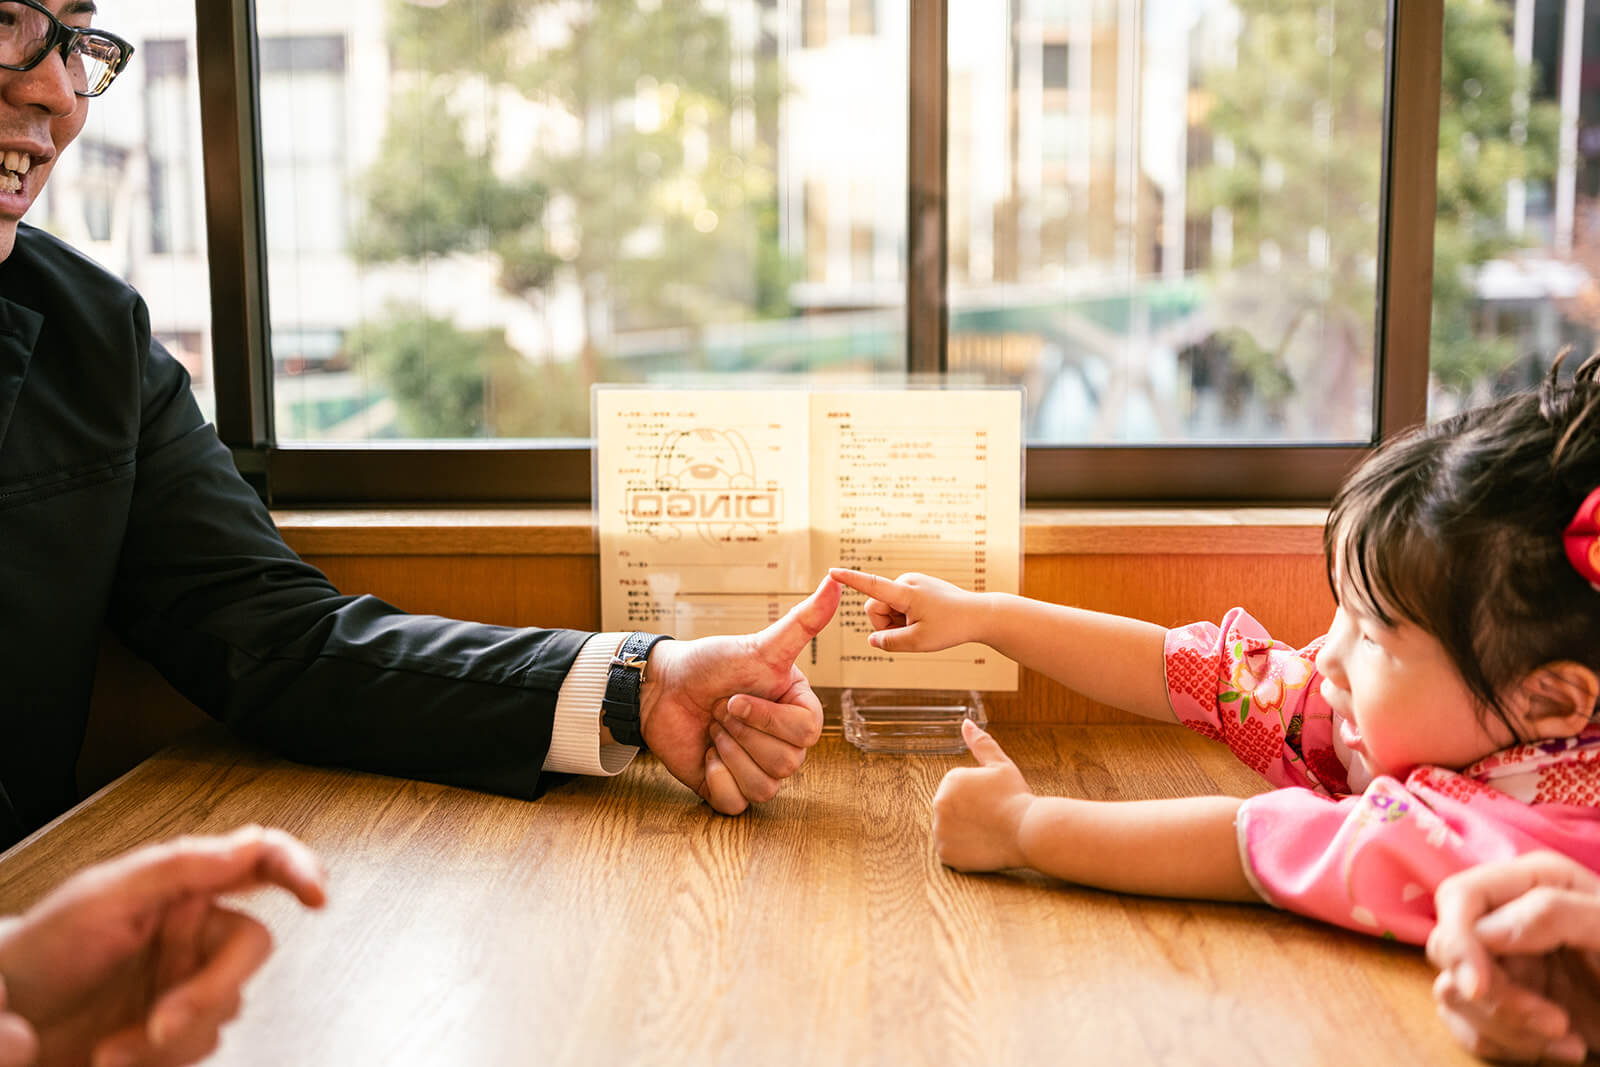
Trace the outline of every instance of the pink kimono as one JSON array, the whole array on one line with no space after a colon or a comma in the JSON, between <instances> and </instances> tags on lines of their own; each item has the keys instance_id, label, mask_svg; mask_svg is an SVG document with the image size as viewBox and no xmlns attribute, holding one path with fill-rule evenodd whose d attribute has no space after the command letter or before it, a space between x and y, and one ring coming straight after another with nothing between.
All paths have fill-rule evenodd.
<instances>
[{"instance_id":1,"label":"pink kimono","mask_svg":"<svg viewBox=\"0 0 1600 1067\"><path fill-rule=\"evenodd\" d=\"M1416 768L1403 781L1380 775L1359 795L1351 795L1344 765L1334 751L1332 713L1318 691L1321 679L1313 663L1323 639L1297 651L1273 640L1251 615L1236 607L1218 625L1200 622L1169 632L1164 653L1170 704L1183 725L1229 746L1238 758L1279 788L1244 801L1236 824L1244 868L1255 889L1273 905L1371 934L1421 944L1434 926L1433 891L1446 876L1471 866L1540 849L1554 849L1600 872L1600 725L1592 724L1574 738L1509 747L1457 772L1431 766Z\"/></svg>"}]
</instances>

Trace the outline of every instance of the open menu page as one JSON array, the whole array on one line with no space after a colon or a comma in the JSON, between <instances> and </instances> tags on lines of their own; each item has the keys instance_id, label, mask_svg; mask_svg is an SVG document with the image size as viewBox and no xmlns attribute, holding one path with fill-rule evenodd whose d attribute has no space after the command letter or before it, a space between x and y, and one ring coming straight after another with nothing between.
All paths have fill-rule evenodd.
<instances>
[{"instance_id":1,"label":"open menu page","mask_svg":"<svg viewBox=\"0 0 1600 1067\"><path fill-rule=\"evenodd\" d=\"M1014 389L705 390L596 387L594 401L602 624L607 630L653 630L684 638L753 631L778 618L817 586L830 565L846 566L891 577L911 570L938 576L968 589L1015 592L1021 587L1021 390ZM1015 663L978 644L929 653L893 655L869 648L861 596L847 589L839 614L800 663L814 687L1013 690L1018 682Z\"/></svg>"}]
</instances>

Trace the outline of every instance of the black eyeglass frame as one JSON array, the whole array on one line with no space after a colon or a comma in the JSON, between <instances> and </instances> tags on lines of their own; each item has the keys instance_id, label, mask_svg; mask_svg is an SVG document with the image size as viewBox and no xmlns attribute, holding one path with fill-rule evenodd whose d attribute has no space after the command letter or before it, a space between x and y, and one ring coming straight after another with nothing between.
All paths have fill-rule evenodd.
<instances>
[{"instance_id":1,"label":"black eyeglass frame","mask_svg":"<svg viewBox=\"0 0 1600 1067\"><path fill-rule=\"evenodd\" d=\"M72 47L83 38L98 38L110 42L120 50L120 56L116 63L106 63L107 73L97 86L85 91L74 90L75 95L84 98L92 98L103 94L126 67L134 51L132 44L119 36L97 28L76 28L65 25L50 10L37 0L5 0L34 9L46 17L51 26L44 45L33 59L22 65L0 64L0 69L23 72L34 69L53 51L60 50L64 64L69 61Z\"/></svg>"}]
</instances>

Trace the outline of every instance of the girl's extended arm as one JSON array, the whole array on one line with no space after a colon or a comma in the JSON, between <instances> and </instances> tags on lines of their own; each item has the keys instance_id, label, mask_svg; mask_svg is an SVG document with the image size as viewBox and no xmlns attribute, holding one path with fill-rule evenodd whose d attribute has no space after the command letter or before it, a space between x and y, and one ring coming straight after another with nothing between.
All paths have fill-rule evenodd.
<instances>
[{"instance_id":1,"label":"girl's extended arm","mask_svg":"<svg viewBox=\"0 0 1600 1067\"><path fill-rule=\"evenodd\" d=\"M967 720L963 725L964 736L980 766L953 770L945 776L934 799L933 840L940 861L963 871L1027 867L1080 884L1116 891L1173 897L1254 902L1260 899L1246 878L1234 826L1241 800L1218 796L1123 802L1102 802L1032 795L1021 773L992 737Z\"/></svg>"},{"instance_id":2,"label":"girl's extended arm","mask_svg":"<svg viewBox=\"0 0 1600 1067\"><path fill-rule=\"evenodd\" d=\"M1164 662L1165 628L1147 622L999 593L971 593L938 578L912 573L893 580L842 568L832 568L829 576L868 597L866 610L873 627L871 644L888 652L933 651L974 640L1095 700L1161 721L1176 721L1168 701Z\"/></svg>"}]
</instances>

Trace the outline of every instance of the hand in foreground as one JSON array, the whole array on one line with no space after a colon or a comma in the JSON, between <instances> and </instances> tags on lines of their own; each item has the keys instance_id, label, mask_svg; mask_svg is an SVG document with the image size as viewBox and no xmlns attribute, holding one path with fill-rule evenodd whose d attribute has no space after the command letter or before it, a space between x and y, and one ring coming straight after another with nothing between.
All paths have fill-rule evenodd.
<instances>
[{"instance_id":1,"label":"hand in foreground","mask_svg":"<svg viewBox=\"0 0 1600 1067\"><path fill-rule=\"evenodd\" d=\"M991 871L1027 866L1020 844L1021 824L1035 798L1020 771L991 736L969 719L962 722L963 737L980 766L957 768L947 772L933 798L932 839L937 857L945 864L960 871Z\"/></svg>"},{"instance_id":2,"label":"hand in foreground","mask_svg":"<svg viewBox=\"0 0 1600 1067\"><path fill-rule=\"evenodd\" d=\"M305 905L319 908L325 900L324 876L314 854L284 831L250 826L221 837L184 838L139 849L74 875L24 914L0 926L0 973L4 973L11 1015L0 1016L0 1065L11 1038L10 1022L19 1016L30 1024L38 1042L38 1063L121 1067L191 1064L215 1049L221 1027L239 1011L242 985L271 952L270 935L254 918L218 905L217 895L276 885L289 890Z\"/></svg>"},{"instance_id":3,"label":"hand in foreground","mask_svg":"<svg viewBox=\"0 0 1600 1067\"><path fill-rule=\"evenodd\" d=\"M9 1011L5 994L4 981L0 979L0 1067L27 1067L35 1063L38 1050L38 1039L32 1025L20 1016Z\"/></svg>"},{"instance_id":4,"label":"hand in foreground","mask_svg":"<svg viewBox=\"0 0 1600 1067\"><path fill-rule=\"evenodd\" d=\"M641 730L646 743L671 773L719 812L738 815L751 801L764 802L777 794L781 780L794 774L822 733L822 706L794 661L831 619L840 600L840 586L826 578L808 598L760 633L662 642L651 651L641 698Z\"/></svg>"},{"instance_id":5,"label":"hand in foreground","mask_svg":"<svg viewBox=\"0 0 1600 1067\"><path fill-rule=\"evenodd\" d=\"M979 639L980 623L984 608L982 595L970 592L942 579L913 572L903 574L893 580L845 568L830 568L829 577L868 597L864 608L874 631L868 638L870 646L890 652L917 652L936 651Z\"/></svg>"},{"instance_id":6,"label":"hand in foreground","mask_svg":"<svg viewBox=\"0 0 1600 1067\"><path fill-rule=\"evenodd\" d=\"M1427 943L1428 959L1441 970L1433 988L1437 1010L1452 1034L1473 1053L1489 1058L1528 1061L1548 1059L1578 1062L1600 1045L1600 878L1573 860L1553 852L1538 852L1464 871L1442 882L1435 896L1437 924Z\"/></svg>"}]
</instances>

